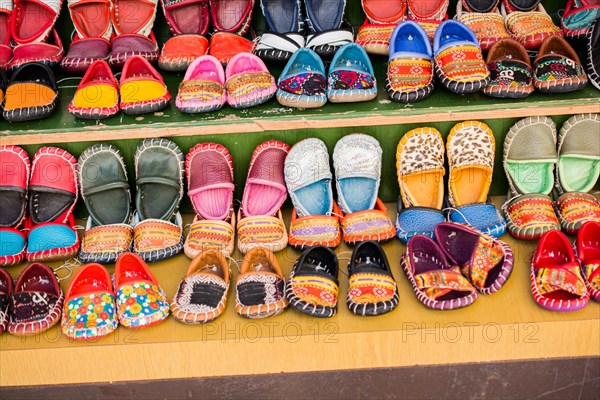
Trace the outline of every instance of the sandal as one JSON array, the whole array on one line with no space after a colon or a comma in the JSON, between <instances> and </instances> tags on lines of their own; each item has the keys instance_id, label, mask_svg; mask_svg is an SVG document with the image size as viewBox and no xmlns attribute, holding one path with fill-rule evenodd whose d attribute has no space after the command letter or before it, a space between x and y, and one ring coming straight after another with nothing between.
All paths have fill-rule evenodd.
<instances>
[{"instance_id":1,"label":"sandal","mask_svg":"<svg viewBox=\"0 0 600 400\"><path fill-rule=\"evenodd\" d=\"M497 41L489 50L486 62L490 73L490 83L483 89L483 93L491 97L504 98L524 98L530 95L534 91L533 78L533 73L529 56L526 49L518 42L510 38Z\"/></svg>"},{"instance_id":2,"label":"sandal","mask_svg":"<svg viewBox=\"0 0 600 400\"><path fill-rule=\"evenodd\" d=\"M581 264L581 269L587 289L591 297L596 301L600 302L600 222L596 221L592 221L584 223L578 233L576 241L576 246L577 256Z\"/></svg>"}]
</instances>

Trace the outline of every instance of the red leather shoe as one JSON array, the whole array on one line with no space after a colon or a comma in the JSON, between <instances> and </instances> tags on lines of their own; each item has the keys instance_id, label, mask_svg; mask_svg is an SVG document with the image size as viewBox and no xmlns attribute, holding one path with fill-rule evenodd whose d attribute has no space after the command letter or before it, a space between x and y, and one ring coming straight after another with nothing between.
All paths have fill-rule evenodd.
<instances>
[{"instance_id":1,"label":"red leather shoe","mask_svg":"<svg viewBox=\"0 0 600 400\"><path fill-rule=\"evenodd\" d=\"M13 72L21 66L30 63L40 63L46 65L52 69L57 69L64 55L64 50L62 42L56 30L54 28L47 40L43 42L35 42L19 44L13 49L13 57L7 68Z\"/></svg>"},{"instance_id":2,"label":"red leather shoe","mask_svg":"<svg viewBox=\"0 0 600 400\"><path fill-rule=\"evenodd\" d=\"M247 33L250 28L252 13L254 6L254 0L239 0L235 1L225 0L210 0L210 8L214 30L236 33L243 36Z\"/></svg>"},{"instance_id":3,"label":"red leather shoe","mask_svg":"<svg viewBox=\"0 0 600 400\"><path fill-rule=\"evenodd\" d=\"M59 15L62 4L62 0L15 0L14 5L14 9L11 18L11 34L13 41L17 44L22 44L39 42L43 42L49 37Z\"/></svg>"},{"instance_id":4,"label":"red leather shoe","mask_svg":"<svg viewBox=\"0 0 600 400\"><path fill-rule=\"evenodd\" d=\"M237 34L226 32L217 32L211 36L209 50L209 54L215 57L223 64L227 64L231 58L237 54L252 51L253 43L249 40Z\"/></svg>"},{"instance_id":5,"label":"red leather shoe","mask_svg":"<svg viewBox=\"0 0 600 400\"><path fill-rule=\"evenodd\" d=\"M13 281L11 275L4 269L0 268L0 335L7 329L9 320L10 300L12 294L13 286Z\"/></svg>"},{"instance_id":6,"label":"red leather shoe","mask_svg":"<svg viewBox=\"0 0 600 400\"><path fill-rule=\"evenodd\" d=\"M171 98L162 76L150 64L145 58L135 56L128 59L123 68L120 83L120 107L123 112L129 115L135 115L152 112L159 111L167 106Z\"/></svg>"},{"instance_id":7,"label":"red leather shoe","mask_svg":"<svg viewBox=\"0 0 600 400\"><path fill-rule=\"evenodd\" d=\"M577 254L581 264L582 273L589 293L594 300L600 302L600 222L590 221L583 224L578 233L576 244Z\"/></svg>"},{"instance_id":8,"label":"red leather shoe","mask_svg":"<svg viewBox=\"0 0 600 400\"><path fill-rule=\"evenodd\" d=\"M10 29L10 20L13 8L13 0L0 0L0 69L6 69L12 57L12 53Z\"/></svg>"}]
</instances>

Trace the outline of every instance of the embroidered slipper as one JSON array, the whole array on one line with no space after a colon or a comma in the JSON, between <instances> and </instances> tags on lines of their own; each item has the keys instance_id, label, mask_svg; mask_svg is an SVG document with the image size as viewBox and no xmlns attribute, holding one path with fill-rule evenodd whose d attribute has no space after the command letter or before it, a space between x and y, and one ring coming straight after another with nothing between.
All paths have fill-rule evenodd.
<instances>
[{"instance_id":1,"label":"embroidered slipper","mask_svg":"<svg viewBox=\"0 0 600 400\"><path fill-rule=\"evenodd\" d=\"M54 76L50 68L43 64L37 63L30 63L17 68L12 74L7 88L3 110L3 115L4 119L10 122L26 121L40 119L50 116L54 111L56 107L58 95L58 90Z\"/></svg>"},{"instance_id":2,"label":"embroidered slipper","mask_svg":"<svg viewBox=\"0 0 600 400\"><path fill-rule=\"evenodd\" d=\"M115 146L106 144L96 144L86 149L79 158L78 165L78 173L81 184L81 195L89 215L79 257L85 263L95 262L100 263L114 263L120 254L131 250L131 245L133 237L133 229L131 225L131 195L125 165L119 151Z\"/></svg>"},{"instance_id":3,"label":"embroidered slipper","mask_svg":"<svg viewBox=\"0 0 600 400\"><path fill-rule=\"evenodd\" d=\"M32 263L22 271L15 285L10 304L10 318L8 326L9 333L19 336L31 336L45 332L60 321L64 297L57 277L54 271L46 265L38 263Z\"/></svg>"},{"instance_id":4,"label":"embroidered slipper","mask_svg":"<svg viewBox=\"0 0 600 400\"><path fill-rule=\"evenodd\" d=\"M173 317L179 321L188 324L195 324L211 322L220 316L225 309L230 280L229 266L223 254L219 251L207 250L200 253L191 261L185 277L181 282L170 306Z\"/></svg>"},{"instance_id":5,"label":"embroidered slipper","mask_svg":"<svg viewBox=\"0 0 600 400\"><path fill-rule=\"evenodd\" d=\"M587 61L588 59L587 68L588 76L591 83L600 91L600 17L598 17L589 31L587 38Z\"/></svg>"},{"instance_id":6,"label":"embroidered slipper","mask_svg":"<svg viewBox=\"0 0 600 400\"><path fill-rule=\"evenodd\" d=\"M118 324L117 317L115 296L109 274L105 267L98 264L87 264L77 271L71 280L67 291L63 310L61 327L62 331L69 339L80 340L87 340L100 338L108 335L116 330Z\"/></svg>"},{"instance_id":7,"label":"embroidered slipper","mask_svg":"<svg viewBox=\"0 0 600 400\"><path fill-rule=\"evenodd\" d=\"M363 47L370 54L388 55L389 51L389 44L392 33L398 24L405 20L407 11L407 5L406 0L398 0L393 2L378 0L361 0L361 4L366 17L365 21L358 31L356 43Z\"/></svg>"},{"instance_id":8,"label":"embroidered slipper","mask_svg":"<svg viewBox=\"0 0 600 400\"><path fill-rule=\"evenodd\" d=\"M213 250L222 252L226 256L231 256L234 249L235 235L236 215L232 209L228 220L214 220L204 219L196 214L190 226L189 231L184 243L183 250L187 257L192 258L196 257L200 252L205 251Z\"/></svg>"},{"instance_id":9,"label":"embroidered slipper","mask_svg":"<svg viewBox=\"0 0 600 400\"><path fill-rule=\"evenodd\" d=\"M147 60L139 56L135 56L128 59L124 65L120 81L120 107L126 115L136 115L158 111L166 107L170 100L170 94L162 76L153 68Z\"/></svg>"},{"instance_id":10,"label":"embroidered slipper","mask_svg":"<svg viewBox=\"0 0 600 400\"><path fill-rule=\"evenodd\" d=\"M68 107L69 112L78 118L87 119L102 119L110 117L116 114L119 110L119 93L118 84L108 64L102 60L97 60L90 66L79 84L74 96Z\"/></svg>"},{"instance_id":11,"label":"embroidered slipper","mask_svg":"<svg viewBox=\"0 0 600 400\"><path fill-rule=\"evenodd\" d=\"M199 57L205 55L208 49L208 41L205 36L207 34L210 23L209 4L209 0L161 0L163 12L172 36L163 46L158 62L159 67L164 70L176 72L185 71L192 62Z\"/></svg>"},{"instance_id":12,"label":"embroidered slipper","mask_svg":"<svg viewBox=\"0 0 600 400\"><path fill-rule=\"evenodd\" d=\"M329 69L327 96L329 101L333 103L342 103L368 101L374 99L377 95L377 83L374 70L368 55L362 47L354 43L350 43L340 47L334 56Z\"/></svg>"},{"instance_id":13,"label":"embroidered slipper","mask_svg":"<svg viewBox=\"0 0 600 400\"><path fill-rule=\"evenodd\" d=\"M254 0L242 0L234 2L226 0L210 0L210 8L213 26L215 31L220 31L231 32L243 36L247 33L250 28L251 21L254 4Z\"/></svg>"},{"instance_id":14,"label":"embroidered slipper","mask_svg":"<svg viewBox=\"0 0 600 400\"><path fill-rule=\"evenodd\" d=\"M399 296L396 283L390 268L387 257L378 243L370 241L358 243L353 252L348 267L348 276L349 284L347 298L347 304L350 311L356 315L365 316L372 316L381 315L392 311L398 306Z\"/></svg>"},{"instance_id":15,"label":"embroidered slipper","mask_svg":"<svg viewBox=\"0 0 600 400\"><path fill-rule=\"evenodd\" d=\"M600 302L600 222L596 221L591 221L583 224L577 236L576 245L577 256L581 263L581 268L588 292L594 300Z\"/></svg>"},{"instance_id":16,"label":"embroidered slipper","mask_svg":"<svg viewBox=\"0 0 600 400\"><path fill-rule=\"evenodd\" d=\"M600 222L600 201L592 194L581 192L569 192L561 195L557 200L555 206L556 212L562 228L564 232L570 235L576 235L582 225L588 221L595 221Z\"/></svg>"},{"instance_id":17,"label":"embroidered slipper","mask_svg":"<svg viewBox=\"0 0 600 400\"><path fill-rule=\"evenodd\" d=\"M384 242L392 238L396 235L396 230L390 219L386 206L378 197L377 199L374 208L350 213L342 216L340 223L342 229L344 241L350 245L369 240L369 241Z\"/></svg>"},{"instance_id":18,"label":"embroidered slipper","mask_svg":"<svg viewBox=\"0 0 600 400\"><path fill-rule=\"evenodd\" d=\"M317 246L305 250L295 263L286 287L286 297L290 306L303 313L315 317L326 318L334 316L337 311L337 304L339 288L338 275L338 259L334 252L327 247Z\"/></svg>"},{"instance_id":19,"label":"embroidered slipper","mask_svg":"<svg viewBox=\"0 0 600 400\"><path fill-rule=\"evenodd\" d=\"M535 240L541 237L545 233L551 230L560 230L561 226L555 212L554 203L548 195L532 193L518 196L512 200L503 208L505 217L507 222L507 229L512 236L519 239L528 240Z\"/></svg>"},{"instance_id":20,"label":"embroidered slipper","mask_svg":"<svg viewBox=\"0 0 600 400\"><path fill-rule=\"evenodd\" d=\"M583 89L587 83L587 75L581 63L577 54L564 38L555 35L549 37L542 43L533 65L533 82L536 89L543 93L562 93L575 91Z\"/></svg>"},{"instance_id":21,"label":"embroidered slipper","mask_svg":"<svg viewBox=\"0 0 600 400\"><path fill-rule=\"evenodd\" d=\"M264 248L255 248L247 252L243 260L240 273L237 278L236 283L236 301L235 308L237 313L241 316L252 319L263 318L279 314L284 311L288 304L285 294L285 280L280 266L273 253Z\"/></svg>"},{"instance_id":22,"label":"embroidered slipper","mask_svg":"<svg viewBox=\"0 0 600 400\"><path fill-rule=\"evenodd\" d=\"M437 225L435 229L435 239L451 264L459 267L464 275L481 294L493 294L503 287L512 272L514 261L513 253L508 244L495 238L482 233L471 227L459 224L444 222Z\"/></svg>"},{"instance_id":23,"label":"embroidered slipper","mask_svg":"<svg viewBox=\"0 0 600 400\"><path fill-rule=\"evenodd\" d=\"M270 140L261 144L254 150L251 159L238 217L238 248L243 254L255 247L265 247L273 251L279 251L287 246L287 232L282 220L280 209L287 197L284 174L284 163L290 147L281 141Z\"/></svg>"},{"instance_id":24,"label":"embroidered slipper","mask_svg":"<svg viewBox=\"0 0 600 400\"><path fill-rule=\"evenodd\" d=\"M301 2L298 0L261 0L260 4L266 23L266 27L253 52L262 59L269 62L284 62L288 60L296 50L304 47L305 39L301 32L301 22L303 18L301 10Z\"/></svg>"},{"instance_id":25,"label":"embroidered slipper","mask_svg":"<svg viewBox=\"0 0 600 400\"><path fill-rule=\"evenodd\" d=\"M10 303L14 284L11 275L7 271L0 267L0 335L8 328L10 308Z\"/></svg>"},{"instance_id":26,"label":"embroidered slipper","mask_svg":"<svg viewBox=\"0 0 600 400\"><path fill-rule=\"evenodd\" d=\"M443 178L445 174L444 159L444 144L440 132L434 128L425 127L411 130L404 135L398 145L396 155L396 164L400 195L398 202L398 216L396 224L399 239L405 242L416 234L422 234L433 238L434 229L437 224L446 220L441 210L444 202L444 182Z\"/></svg>"},{"instance_id":27,"label":"embroidered slipper","mask_svg":"<svg viewBox=\"0 0 600 400\"><path fill-rule=\"evenodd\" d=\"M484 61L478 41L473 32L464 24L455 20L448 20L441 23L435 35L434 42L435 67L437 75L443 85L451 91L458 94L474 93L488 85L490 78L490 74Z\"/></svg>"},{"instance_id":28,"label":"embroidered slipper","mask_svg":"<svg viewBox=\"0 0 600 400\"><path fill-rule=\"evenodd\" d=\"M566 38L572 43L582 44L585 43L589 32L592 28L595 20L600 17L600 2L593 0L568 0L561 19L561 28Z\"/></svg>"},{"instance_id":29,"label":"embroidered slipper","mask_svg":"<svg viewBox=\"0 0 600 400\"><path fill-rule=\"evenodd\" d=\"M6 69L12 58L12 54L13 52L11 44L10 20L14 5L12 0L2 0L0 3L0 69Z\"/></svg>"},{"instance_id":30,"label":"embroidered slipper","mask_svg":"<svg viewBox=\"0 0 600 400\"><path fill-rule=\"evenodd\" d=\"M143 328L158 324L165 320L169 313L169 304L163 290L143 259L133 253L124 253L117 259L114 275L114 284L116 291L116 300L118 320L121 325L127 328Z\"/></svg>"},{"instance_id":31,"label":"embroidered slipper","mask_svg":"<svg viewBox=\"0 0 600 400\"><path fill-rule=\"evenodd\" d=\"M128 60L134 57L141 57L150 63L155 64L159 56L159 48L153 32L151 32L149 36L138 34L125 34L125 33L115 37L112 41L112 50L108 60L109 63L113 69L122 69Z\"/></svg>"},{"instance_id":32,"label":"embroidered slipper","mask_svg":"<svg viewBox=\"0 0 600 400\"><path fill-rule=\"evenodd\" d=\"M232 57L240 53L252 52L254 46L253 42L238 34L227 32L216 32L211 36L209 50L209 54L218 59L221 64L226 65Z\"/></svg>"},{"instance_id":33,"label":"embroidered slipper","mask_svg":"<svg viewBox=\"0 0 600 400\"><path fill-rule=\"evenodd\" d=\"M530 278L531 282L531 291L536 302L543 308L554 311L575 311L583 308L589 301L590 295L586 288L585 280L582 276L579 263L575 255L571 244L566 236L561 231L549 231L543 235L532 258Z\"/></svg>"},{"instance_id":34,"label":"embroidered slipper","mask_svg":"<svg viewBox=\"0 0 600 400\"><path fill-rule=\"evenodd\" d=\"M340 217L342 212L334 201L332 215L310 215L303 217L299 217L295 208L292 210L292 214L288 241L291 246L301 249L314 246L323 246L333 248L338 246L341 240L340 229Z\"/></svg>"},{"instance_id":35,"label":"embroidered slipper","mask_svg":"<svg viewBox=\"0 0 600 400\"><path fill-rule=\"evenodd\" d=\"M324 63L315 52L309 49L300 49L293 54L278 79L276 96L279 103L285 106L299 108L316 108L321 107L326 104L327 100L326 90L327 86L327 82Z\"/></svg>"},{"instance_id":36,"label":"embroidered slipper","mask_svg":"<svg viewBox=\"0 0 600 400\"><path fill-rule=\"evenodd\" d=\"M40 63L46 65L54 71L58 70L62 59L64 55L64 47L56 29L53 29L48 39L44 42L35 42L16 45L13 50L13 57L8 66L8 70L13 72L21 66L31 63Z\"/></svg>"},{"instance_id":37,"label":"embroidered slipper","mask_svg":"<svg viewBox=\"0 0 600 400\"><path fill-rule=\"evenodd\" d=\"M491 97L506 98L524 98L530 95L534 91L533 78L533 73L529 56L526 49L518 42L510 38L498 41L489 50L486 62L490 73L490 83L483 89L483 93Z\"/></svg>"},{"instance_id":38,"label":"embroidered slipper","mask_svg":"<svg viewBox=\"0 0 600 400\"><path fill-rule=\"evenodd\" d=\"M510 39L510 35L506 29L503 16L499 12L497 8L500 0L485 0L479 1L467 0L457 1L456 17L455 18L473 31L479 42L480 46L483 51L489 50L492 45L501 40Z\"/></svg>"},{"instance_id":39,"label":"embroidered slipper","mask_svg":"<svg viewBox=\"0 0 600 400\"><path fill-rule=\"evenodd\" d=\"M195 113L215 111L221 109L226 102L225 81L225 72L219 60L212 56L205 55L199 57L191 63L187 70L183 80L179 87L179 91L176 98L176 107L184 113Z\"/></svg>"},{"instance_id":40,"label":"embroidered slipper","mask_svg":"<svg viewBox=\"0 0 600 400\"><path fill-rule=\"evenodd\" d=\"M268 101L274 96L277 89L274 77L270 74L264 62L257 56L251 53L241 53L232 57L228 62L225 73L226 77L226 85L227 101L230 106L234 108L247 108L262 104Z\"/></svg>"},{"instance_id":41,"label":"embroidered slipper","mask_svg":"<svg viewBox=\"0 0 600 400\"><path fill-rule=\"evenodd\" d=\"M449 0L407 0L408 12L408 19L417 22L426 32L431 41L433 41L434 36L442 21L448 18L447 13L449 5Z\"/></svg>"},{"instance_id":42,"label":"embroidered slipper","mask_svg":"<svg viewBox=\"0 0 600 400\"><path fill-rule=\"evenodd\" d=\"M428 97L434 90L433 56L430 41L425 31L416 22L406 21L397 26L393 31L390 41L390 53L386 78L386 91L393 101L408 103L419 101Z\"/></svg>"},{"instance_id":43,"label":"embroidered slipper","mask_svg":"<svg viewBox=\"0 0 600 400\"><path fill-rule=\"evenodd\" d=\"M49 37L59 15L62 4L62 0L49 1L39 0L14 0L14 8L12 12L10 23L11 35L12 39L17 45L21 44L43 42Z\"/></svg>"},{"instance_id":44,"label":"embroidered slipper","mask_svg":"<svg viewBox=\"0 0 600 400\"><path fill-rule=\"evenodd\" d=\"M471 305L478 297L477 292L471 284L461 273L458 267L448 265L445 254L436 242L426 235L414 235L408 242L406 251L401 259L401 266L410 282L418 300L427 307L438 310L451 310L465 307Z\"/></svg>"},{"instance_id":45,"label":"embroidered slipper","mask_svg":"<svg viewBox=\"0 0 600 400\"><path fill-rule=\"evenodd\" d=\"M340 47L346 44L354 42L353 29L344 19L346 0L305 0L304 2L306 13L306 21L308 28L308 34L306 38L305 47L316 52L321 57L325 59L330 59Z\"/></svg>"},{"instance_id":46,"label":"embroidered slipper","mask_svg":"<svg viewBox=\"0 0 600 400\"><path fill-rule=\"evenodd\" d=\"M550 17L541 4L534 6L533 8L539 7L537 11L517 11L511 12L504 7L507 3L507 0L501 8L501 12L505 17L505 24L508 31L511 36L522 44L528 50L538 50L544 40L550 36L562 36L562 32L560 28L555 25ZM511 13L506 15L507 11ZM539 1L534 2L539 4Z\"/></svg>"},{"instance_id":47,"label":"embroidered slipper","mask_svg":"<svg viewBox=\"0 0 600 400\"><path fill-rule=\"evenodd\" d=\"M108 60L111 67L120 69L128 59L134 56L140 56L152 63L157 61L159 54L159 50L152 29L156 17L158 0L113 0L111 18L115 36L112 41L112 51Z\"/></svg>"}]
</instances>

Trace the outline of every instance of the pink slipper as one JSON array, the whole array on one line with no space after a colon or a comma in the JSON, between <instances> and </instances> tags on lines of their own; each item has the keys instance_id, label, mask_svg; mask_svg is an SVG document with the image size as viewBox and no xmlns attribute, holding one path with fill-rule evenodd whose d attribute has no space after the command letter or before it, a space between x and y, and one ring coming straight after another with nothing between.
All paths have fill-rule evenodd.
<instances>
[{"instance_id":1,"label":"pink slipper","mask_svg":"<svg viewBox=\"0 0 600 400\"><path fill-rule=\"evenodd\" d=\"M212 143L202 143L193 147L187 155L185 163L185 169L188 182L188 194L196 214L207 220L227 220L231 214L234 187L233 180L233 162L228 150L223 145Z\"/></svg>"},{"instance_id":2,"label":"pink slipper","mask_svg":"<svg viewBox=\"0 0 600 400\"><path fill-rule=\"evenodd\" d=\"M263 61L257 56L251 53L239 53L230 59L226 69L226 77L227 101L229 105L235 108L245 108L250 107L264 103L273 97L277 89L274 77L269 72Z\"/></svg>"},{"instance_id":3,"label":"pink slipper","mask_svg":"<svg viewBox=\"0 0 600 400\"><path fill-rule=\"evenodd\" d=\"M183 112L188 113L195 113L216 111L222 108L227 99L225 91L225 73L221 64L216 57L205 55L198 58L190 64L180 85L178 94L176 98L176 107Z\"/></svg>"}]
</instances>

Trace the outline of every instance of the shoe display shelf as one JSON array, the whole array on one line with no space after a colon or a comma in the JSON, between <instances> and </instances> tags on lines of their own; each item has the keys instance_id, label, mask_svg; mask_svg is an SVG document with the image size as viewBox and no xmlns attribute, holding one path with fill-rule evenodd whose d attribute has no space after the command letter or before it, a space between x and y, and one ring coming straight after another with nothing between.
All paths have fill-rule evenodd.
<instances>
[{"instance_id":1,"label":"shoe display shelf","mask_svg":"<svg viewBox=\"0 0 600 400\"><path fill-rule=\"evenodd\" d=\"M377 317L359 317L350 313L345 304L348 277L341 272L338 314L330 319L315 319L291 309L280 315L262 320L247 320L235 314L235 292L231 286L224 315L207 325L184 325L171 318L157 326L141 330L118 328L114 335L90 342L69 341L57 326L40 335L24 338L3 334L0 341L0 398L37 398L38 394L76 394L84 387L88 394L103 393L106 398L123 398L133 393L142 398L157 396L179 398L201 389L203 397L221 397L238 390L258 398L284 396L289 386L297 388L296 397L331 394L331 398L345 397L344 381L362 374L373 375L364 385L375 397L385 389L407 390L405 397L437 397L446 395L438 385L458 378L456 398L467 398L468 390L491 391L498 397L510 397L511 390L536 396L548 392L566 398L573 394L596 394L600 386L600 304L592 301L581 311L570 313L549 312L536 305L530 292L529 263L537 242L515 240L507 234L502 237L514 250L515 266L511 277L504 288L492 296L482 296L469 308L445 312L428 309L418 302L399 264L406 245L395 239L383 245L399 287L400 303L396 311ZM558 95L535 94L524 100L493 99L481 94L456 96L438 85L430 99L409 105L390 102L384 88L386 58L373 58L380 93L376 99L367 103L329 104L316 110L299 110L282 107L274 100L261 106L243 110L224 109L210 114L184 115L172 104L162 112L134 117L121 114L101 122L77 120L66 111L78 81L62 81L58 111L48 119L23 123L0 122L0 144L22 145L31 156L41 145L55 145L66 149L77 157L90 145L99 142L114 143L122 152L134 186L133 155L140 138L169 137L186 152L196 143L212 141L228 146L235 165L236 198L240 199L252 148L271 137L291 145L304 138L316 137L325 141L331 153L336 142L347 133L360 132L374 136L384 148L380 197L386 202L391 219L395 221L398 190L394 158L399 139L413 127L434 126L445 138L454 124L466 120L479 120L488 124L496 137L496 155L491 195L498 209L506 201L507 183L502 167L502 140L512 124L525 116L550 115L558 126L573 114L600 112L600 92L590 85L580 92ZM149 266L171 300L190 261L184 254ZM287 278L300 252L289 247L276 254ZM358 0L349 1L348 17L356 27L365 19ZM174 97L183 74L165 73L165 79ZM341 271L345 271L350 248L343 244L337 249ZM420 371L437 377L436 383L419 378L413 383L405 378ZM70 24L64 10L59 23L63 39L67 39ZM191 207L187 201L183 202L184 224L192 222ZM15 280L24 265L7 268ZM558 12L552 0L542 2L552 14ZM77 214L84 226L85 209L80 203ZM276 391L268 394L256 388L267 384ZM159 42L166 38L166 29L157 29ZM288 203L283 220L289 224L291 211ZM520 382L521 388L504 384L508 381ZM242 256L237 249L232 258L240 261ZM260 30L262 22L257 16L255 26ZM563 375L558 384L553 371ZM234 278L239 271L231 264ZM63 262L49 263L55 269ZM381 368L380 372L365 371L372 368ZM65 291L68 279L60 282ZM157 26L165 25L159 16Z\"/></svg>"}]
</instances>

